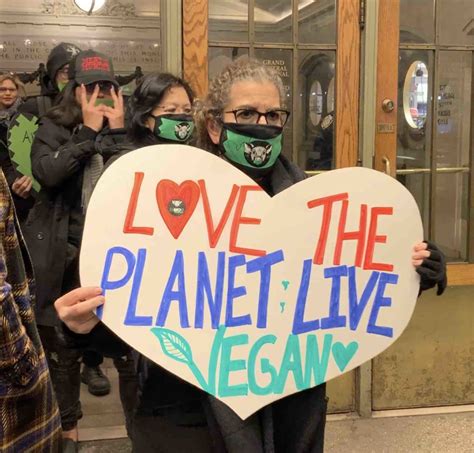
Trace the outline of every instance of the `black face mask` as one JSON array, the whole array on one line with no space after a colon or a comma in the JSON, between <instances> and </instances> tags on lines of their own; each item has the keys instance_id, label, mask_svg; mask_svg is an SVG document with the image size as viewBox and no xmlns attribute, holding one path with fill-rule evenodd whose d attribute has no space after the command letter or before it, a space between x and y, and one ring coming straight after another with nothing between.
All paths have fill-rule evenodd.
<instances>
[{"instance_id":1,"label":"black face mask","mask_svg":"<svg viewBox=\"0 0 474 453\"><path fill-rule=\"evenodd\" d=\"M223 123L220 137L219 148L225 157L238 168L251 177L260 177L269 173L273 167L277 159L281 152L282 144L282 136L283 128L279 126L256 124Z\"/></svg>"},{"instance_id":2,"label":"black face mask","mask_svg":"<svg viewBox=\"0 0 474 453\"><path fill-rule=\"evenodd\" d=\"M155 123L153 133L156 138L161 142L168 143L187 143L190 139L194 130L194 124L192 115L180 114L165 114L156 116L150 115L155 119Z\"/></svg>"}]
</instances>

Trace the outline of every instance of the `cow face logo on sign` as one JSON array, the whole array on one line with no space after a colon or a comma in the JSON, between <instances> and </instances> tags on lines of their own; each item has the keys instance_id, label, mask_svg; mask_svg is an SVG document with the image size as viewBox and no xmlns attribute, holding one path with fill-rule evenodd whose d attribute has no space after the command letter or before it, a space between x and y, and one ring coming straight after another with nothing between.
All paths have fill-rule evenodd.
<instances>
[{"instance_id":1,"label":"cow face logo on sign","mask_svg":"<svg viewBox=\"0 0 474 453\"><path fill-rule=\"evenodd\" d=\"M178 199L176 200L171 200L168 205L168 209L171 214L175 216L180 216L184 214L185 210L185 205L183 201Z\"/></svg>"},{"instance_id":2,"label":"cow face logo on sign","mask_svg":"<svg viewBox=\"0 0 474 453\"><path fill-rule=\"evenodd\" d=\"M247 162L256 167L261 167L266 165L270 159L272 151L272 146L270 143L262 141L256 141L244 144L244 155Z\"/></svg>"},{"instance_id":3,"label":"cow face logo on sign","mask_svg":"<svg viewBox=\"0 0 474 453\"><path fill-rule=\"evenodd\" d=\"M413 312L419 289L419 278L412 264L412 247L424 237L417 205L410 193L397 181L382 173L359 167L335 170L303 181L270 198L253 180L220 157L192 147L176 144L143 148L126 154L111 165L97 183L88 208L80 257L81 281L84 286L102 286L107 303L96 312L108 327L140 353L172 373L225 403L243 419L276 400L318 385L355 368L384 351L401 335Z\"/></svg>"}]
</instances>

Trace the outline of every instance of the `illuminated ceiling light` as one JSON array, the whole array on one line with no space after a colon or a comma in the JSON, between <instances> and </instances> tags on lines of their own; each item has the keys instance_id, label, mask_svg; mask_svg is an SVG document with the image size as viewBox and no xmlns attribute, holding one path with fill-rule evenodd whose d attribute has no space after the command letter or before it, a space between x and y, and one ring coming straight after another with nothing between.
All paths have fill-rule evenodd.
<instances>
[{"instance_id":1,"label":"illuminated ceiling light","mask_svg":"<svg viewBox=\"0 0 474 453\"><path fill-rule=\"evenodd\" d=\"M85 12L89 14L90 14L97 11L102 8L105 4L106 0L74 0L75 5L80 9Z\"/></svg>"}]
</instances>

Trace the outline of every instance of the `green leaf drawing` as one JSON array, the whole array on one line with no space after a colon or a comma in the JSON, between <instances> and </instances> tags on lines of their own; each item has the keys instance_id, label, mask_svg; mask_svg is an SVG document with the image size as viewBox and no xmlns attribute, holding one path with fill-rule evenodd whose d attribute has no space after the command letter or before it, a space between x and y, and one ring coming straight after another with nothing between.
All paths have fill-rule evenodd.
<instances>
[{"instance_id":1,"label":"green leaf drawing","mask_svg":"<svg viewBox=\"0 0 474 453\"><path fill-rule=\"evenodd\" d=\"M191 348L188 342L179 334L171 330L164 328L152 328L151 331L159 340L163 351L166 355L173 359L186 364L194 363L192 356Z\"/></svg>"},{"instance_id":2,"label":"green leaf drawing","mask_svg":"<svg viewBox=\"0 0 474 453\"><path fill-rule=\"evenodd\" d=\"M169 357L179 362L184 363L189 367L202 389L210 393L209 385L205 380L202 374L193 360L191 347L184 337L170 329L155 327L150 329L153 334L157 337L161 345L163 353Z\"/></svg>"},{"instance_id":3,"label":"green leaf drawing","mask_svg":"<svg viewBox=\"0 0 474 453\"><path fill-rule=\"evenodd\" d=\"M38 118L33 115L25 114L17 114L11 122L8 133L8 146L11 160L20 174L28 176L33 179L33 189L37 192L39 192L41 188L40 184L33 178L31 166L31 149L34 137L35 134L38 128Z\"/></svg>"}]
</instances>

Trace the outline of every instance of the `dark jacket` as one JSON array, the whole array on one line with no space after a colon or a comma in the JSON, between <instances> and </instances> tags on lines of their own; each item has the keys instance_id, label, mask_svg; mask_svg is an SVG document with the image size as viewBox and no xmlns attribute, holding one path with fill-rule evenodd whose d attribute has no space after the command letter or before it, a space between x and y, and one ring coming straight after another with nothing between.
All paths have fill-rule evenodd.
<instances>
[{"instance_id":1,"label":"dark jacket","mask_svg":"<svg viewBox=\"0 0 474 453\"><path fill-rule=\"evenodd\" d=\"M24 225L23 230L32 258L37 284L37 301L36 312L38 325L56 325L57 317L52 304L64 291L72 288L64 288L65 269L73 254L78 255L82 233L82 225L84 218L81 202L82 192L82 178L85 165L93 155L104 152L122 142L125 136L125 129L110 130L105 127L99 134L87 127L77 127L72 130L56 124L47 117L42 119L34 140L31 153L33 174L42 187L35 204L31 210Z\"/></svg>"},{"instance_id":2,"label":"dark jacket","mask_svg":"<svg viewBox=\"0 0 474 453\"><path fill-rule=\"evenodd\" d=\"M326 412L325 384L285 398L270 405L243 421L223 403L179 378L135 352L140 386L138 415L147 416L163 416L176 425L194 426L207 425L213 442L213 451L221 453L225 452L268 453L279 452L306 453L321 452L323 448L325 416ZM132 349L100 322L88 335L76 335L64 326L65 335L76 347L93 348L107 356L121 357ZM305 178L305 173L282 156L275 165L271 174L266 179L259 182L269 195L273 196ZM115 155L109 159L108 164L135 148L131 146L122 146Z\"/></svg>"},{"instance_id":3,"label":"dark jacket","mask_svg":"<svg viewBox=\"0 0 474 453\"><path fill-rule=\"evenodd\" d=\"M38 118L44 116L50 108L58 103L60 93L58 89L50 80L48 76L45 76L47 81L42 80L41 87L41 94L38 96L33 96L26 99L24 103L20 106L19 111L21 113L28 113L38 117Z\"/></svg>"}]
</instances>

